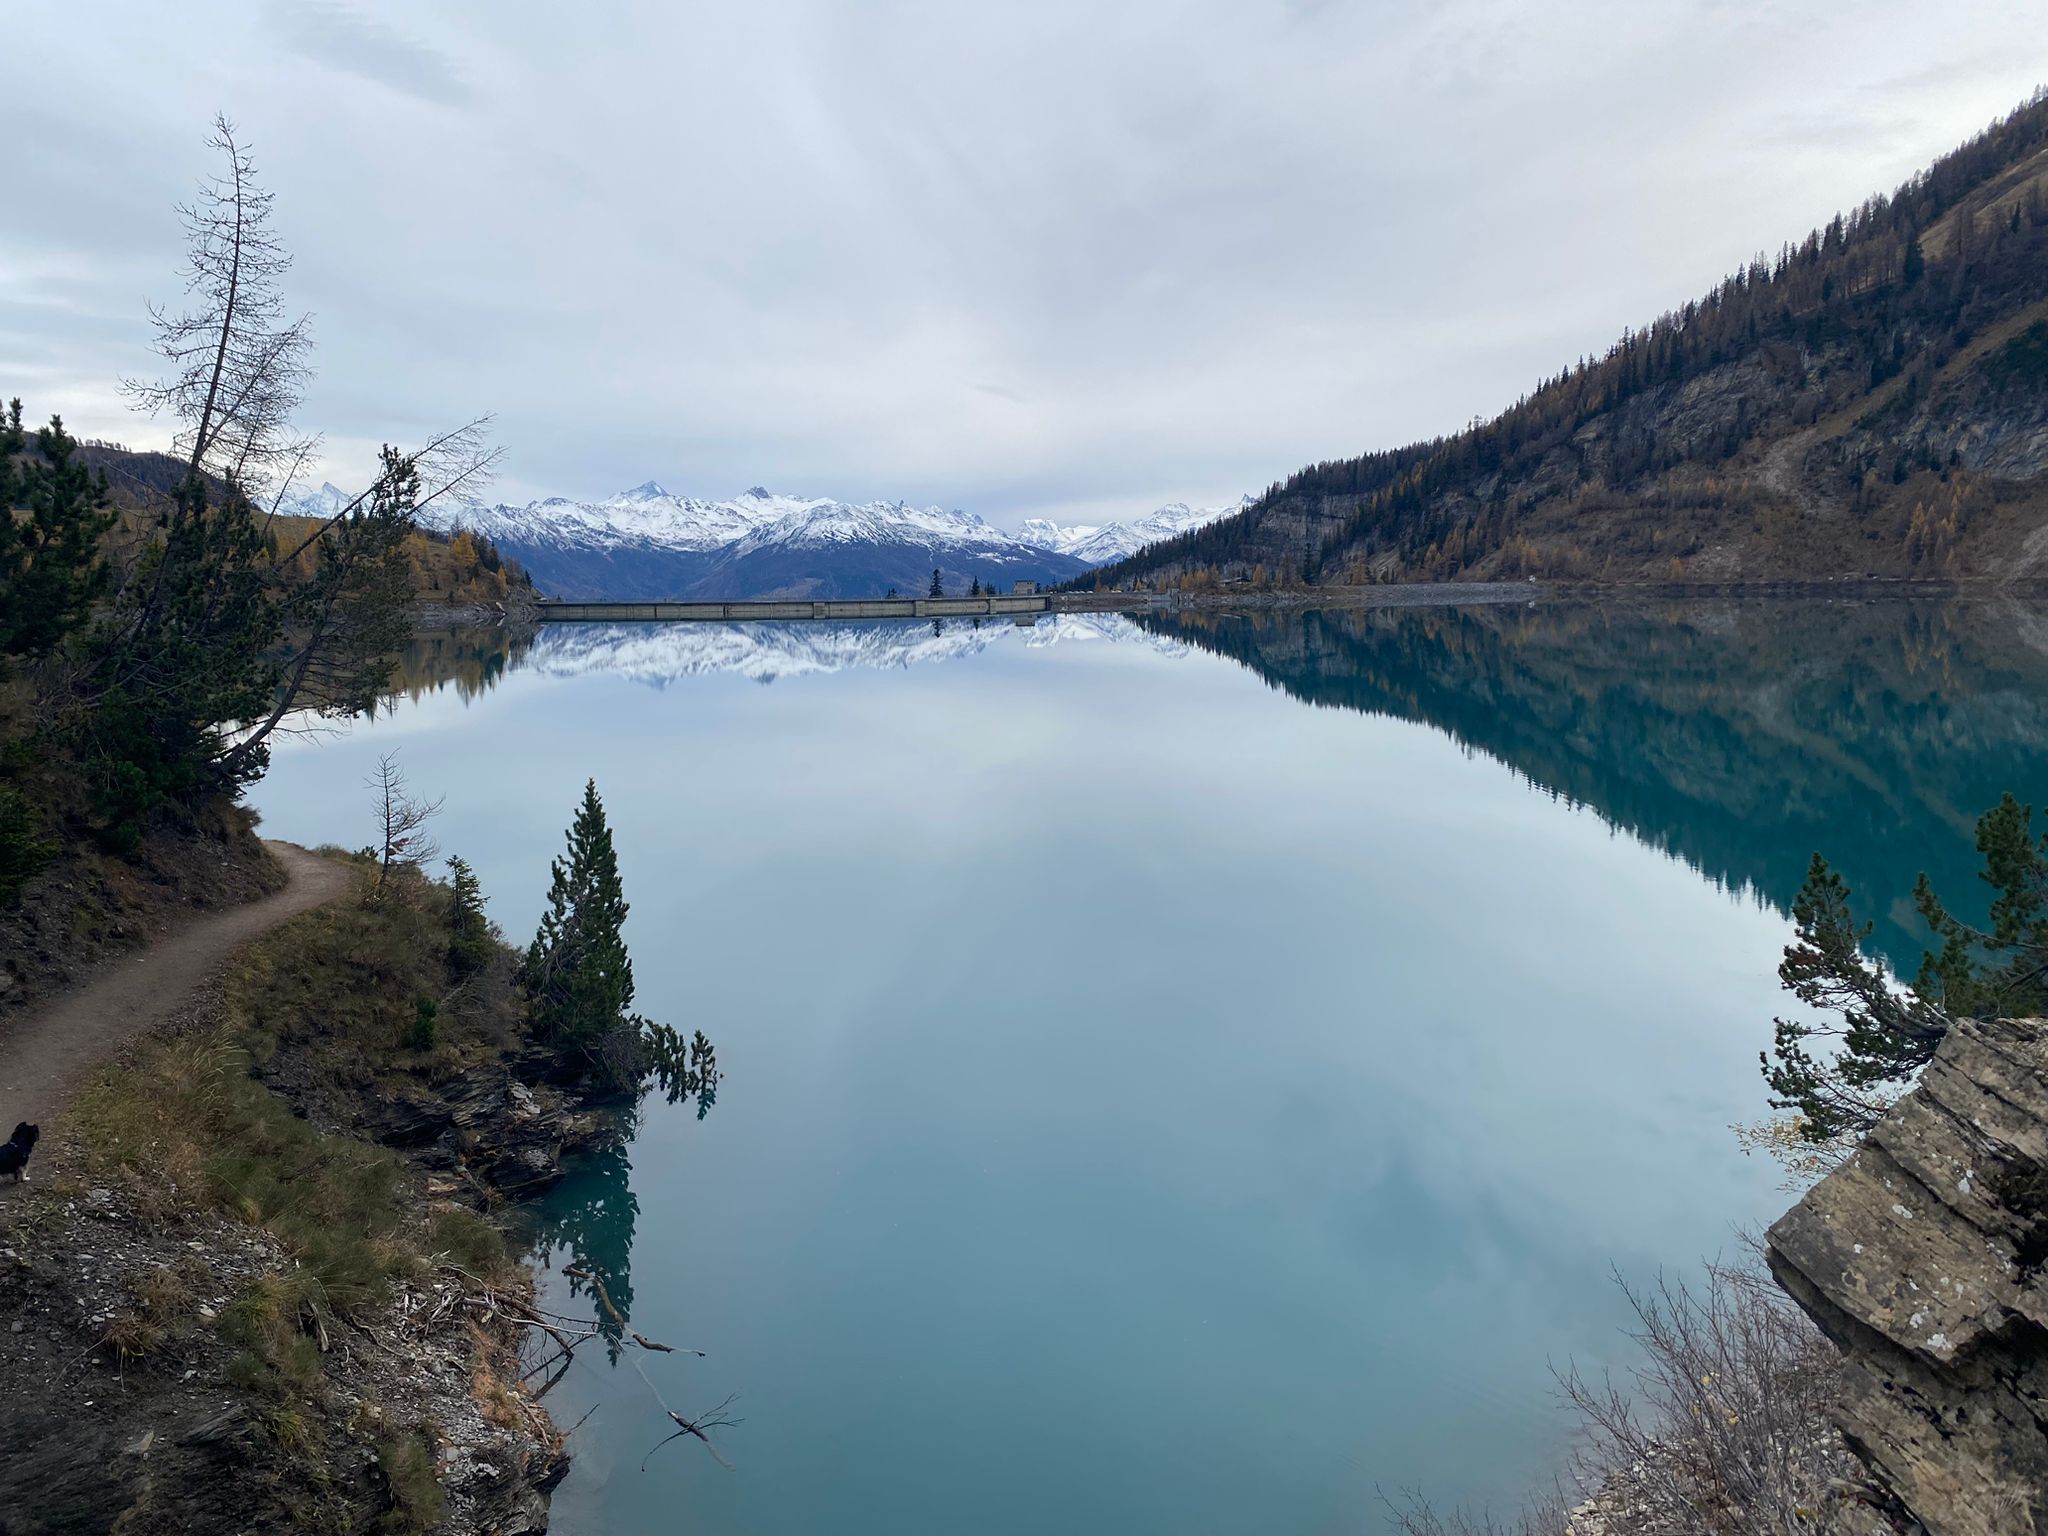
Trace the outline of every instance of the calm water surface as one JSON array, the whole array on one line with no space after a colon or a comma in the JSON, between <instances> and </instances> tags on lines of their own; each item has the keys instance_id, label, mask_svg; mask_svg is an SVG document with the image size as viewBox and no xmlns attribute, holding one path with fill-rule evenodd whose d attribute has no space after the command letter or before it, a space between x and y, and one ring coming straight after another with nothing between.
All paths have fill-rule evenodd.
<instances>
[{"instance_id":1,"label":"calm water surface","mask_svg":"<svg viewBox=\"0 0 2048 1536\"><path fill-rule=\"evenodd\" d=\"M565 1533L1340 1532L1383 1528L1382 1489L1505 1508L1552 1473L1568 1439L1549 1366L1628 1362L1613 1278L1686 1271L1783 1206L1774 1168L1743 1158L1727 1128L1764 1111L1756 1059L1784 1002L1772 974L1807 855L1823 846L1870 895L1879 946L1911 960L1918 942L1904 899L1920 866L1967 891L1973 814L2039 772L2048 733L2048 615L2013 607L1787 604L1607 610L1558 606L970 627L908 624L555 629L534 640L444 640L408 658L409 695L351 734L286 749L257 795L271 835L360 845L371 829L360 781L376 753L397 747L417 788L448 797L439 839L476 865L504 929L524 941L584 778L597 777L619 841L642 1008L715 1038L728 1079L707 1119L652 1104L627 1151L570 1179L540 1218L556 1304L587 1312L560 1265L594 1264L643 1332L709 1356L638 1356L669 1402L692 1413L737 1393L723 1468L688 1441L644 1457L669 1428L632 1364L591 1351L549 1399L563 1424L589 1411L555 1517Z\"/></svg>"}]
</instances>

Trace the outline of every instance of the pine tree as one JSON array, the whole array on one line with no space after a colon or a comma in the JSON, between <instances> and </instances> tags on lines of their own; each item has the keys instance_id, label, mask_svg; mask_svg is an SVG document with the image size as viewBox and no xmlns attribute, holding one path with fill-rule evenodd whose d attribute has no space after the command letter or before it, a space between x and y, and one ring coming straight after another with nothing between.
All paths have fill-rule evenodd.
<instances>
[{"instance_id":1,"label":"pine tree","mask_svg":"<svg viewBox=\"0 0 2048 1536\"><path fill-rule=\"evenodd\" d=\"M622 931L628 911L609 825L593 778L589 782L568 835L567 855L553 861L548 905L522 967L533 1027L542 1042L555 1050L567 1076L584 1081L605 1096L632 1096L651 1075L661 1084L670 1102L695 1094L700 1119L711 1105L719 1075L712 1046L700 1030L686 1043L677 1031L630 1011L636 986Z\"/></svg>"},{"instance_id":2,"label":"pine tree","mask_svg":"<svg viewBox=\"0 0 2048 1536\"><path fill-rule=\"evenodd\" d=\"M450 970L458 980L477 974L488 964L492 948L490 926L484 911L485 902L479 881L470 866L458 856L448 858L451 888L448 959Z\"/></svg>"},{"instance_id":3,"label":"pine tree","mask_svg":"<svg viewBox=\"0 0 2048 1536\"><path fill-rule=\"evenodd\" d=\"M943 592L940 569L935 568L932 573L928 596L932 598L939 598L943 596Z\"/></svg>"},{"instance_id":4,"label":"pine tree","mask_svg":"<svg viewBox=\"0 0 2048 1536\"><path fill-rule=\"evenodd\" d=\"M971 582L969 595L972 597L978 597L982 595L982 586L977 575Z\"/></svg>"},{"instance_id":5,"label":"pine tree","mask_svg":"<svg viewBox=\"0 0 2048 1536\"><path fill-rule=\"evenodd\" d=\"M1996 891L1988 931L1964 923L1947 910L1923 873L1914 892L1915 905L1941 941L1941 950L1924 955L1913 985L1901 989L1882 963L1861 953L1872 926L1854 921L1848 884L1816 853L1793 909L1797 935L1778 968L1782 984L1811 1009L1840 1021L1777 1020L1773 1051L1762 1062L1775 1107L1796 1112L1800 1134L1817 1143L1860 1134L1874 1124L1894 1096L1925 1067L1955 1018L2034 1015L2048 1007L2048 837L2034 838L2030 809L2008 794L1978 821L1976 845L1986 864L1979 878ZM1840 1041L1816 1054L1809 1042Z\"/></svg>"},{"instance_id":6,"label":"pine tree","mask_svg":"<svg viewBox=\"0 0 2048 1536\"><path fill-rule=\"evenodd\" d=\"M60 417L35 434L32 452L22 425L21 401L13 400L0 421L0 515L0 569L0 658L44 656L83 624L105 585L107 571L99 555L99 542L113 521L105 475L94 476L77 457L78 444L66 434Z\"/></svg>"},{"instance_id":7,"label":"pine tree","mask_svg":"<svg viewBox=\"0 0 2048 1536\"><path fill-rule=\"evenodd\" d=\"M568 834L567 857L553 860L548 905L527 956L528 985L534 1000L534 1022L543 1039L566 1051L593 1051L628 1018L635 985L622 931L628 911L608 823L593 779L587 782L583 799Z\"/></svg>"}]
</instances>

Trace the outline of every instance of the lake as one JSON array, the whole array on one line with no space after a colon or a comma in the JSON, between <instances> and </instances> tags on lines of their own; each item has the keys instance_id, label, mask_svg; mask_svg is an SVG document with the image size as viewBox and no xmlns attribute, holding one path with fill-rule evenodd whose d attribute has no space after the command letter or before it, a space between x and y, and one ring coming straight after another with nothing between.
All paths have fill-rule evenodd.
<instances>
[{"instance_id":1,"label":"lake","mask_svg":"<svg viewBox=\"0 0 2048 1536\"><path fill-rule=\"evenodd\" d=\"M473 863L509 936L528 938L584 779L598 780L620 851L642 1009L714 1039L727 1078L706 1118L650 1100L630 1146L571 1177L537 1218L553 1303L589 1313L562 1265L593 1265L643 1333L707 1356L584 1353L548 1404L575 1433L555 1526L566 1533L1338 1532L1382 1529L1384 1493L1507 1509L1557 1469L1571 1437L1550 1369L1628 1365L1622 1277L1687 1274L1788 1204L1775 1166L1744 1156L1729 1128L1767 1111L1756 1059L1787 1002L1773 974L1808 855L1824 849L1857 888L1878 949L1911 967L1921 938L1906 899L1917 871L1975 902L1970 824L2005 789L2037 789L2048 740L2048 610L1994 602L1733 602L1066 618L1014 623L577 627L423 640L386 712L328 739L288 744L255 795L268 835L360 846L372 833L363 775L393 748L417 790L446 797L438 840ZM694 1414L735 1395L719 1462L669 1431L635 1360L674 1407Z\"/></svg>"}]
</instances>

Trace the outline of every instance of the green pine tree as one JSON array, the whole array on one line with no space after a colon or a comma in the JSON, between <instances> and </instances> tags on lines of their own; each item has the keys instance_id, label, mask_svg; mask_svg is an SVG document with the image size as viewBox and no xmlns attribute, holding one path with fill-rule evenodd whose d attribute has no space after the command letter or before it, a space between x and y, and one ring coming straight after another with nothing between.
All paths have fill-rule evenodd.
<instances>
[{"instance_id":1,"label":"green pine tree","mask_svg":"<svg viewBox=\"0 0 2048 1536\"><path fill-rule=\"evenodd\" d=\"M609 825L593 778L589 782L569 832L566 857L553 861L548 905L522 967L534 1032L561 1060L565 1073L603 1096L629 1097L651 1077L661 1084L670 1102L695 1094L700 1118L709 1109L719 1075L712 1046L700 1030L687 1043L674 1028L652 1022L631 1010L636 986L622 930L628 911Z\"/></svg>"},{"instance_id":2,"label":"green pine tree","mask_svg":"<svg viewBox=\"0 0 2048 1536\"><path fill-rule=\"evenodd\" d=\"M451 888L448 960L451 971L458 980L478 974L488 964L492 951L492 936L479 881L470 866L460 857L451 856L448 860Z\"/></svg>"},{"instance_id":3,"label":"green pine tree","mask_svg":"<svg viewBox=\"0 0 2048 1536\"><path fill-rule=\"evenodd\" d=\"M938 598L943 596L943 592L940 569L935 568L932 573L929 589L928 596L932 598Z\"/></svg>"},{"instance_id":4,"label":"green pine tree","mask_svg":"<svg viewBox=\"0 0 2048 1536\"><path fill-rule=\"evenodd\" d=\"M142 551L137 569L80 646L81 664L57 728L68 741L94 791L102 838L114 847L131 845L156 807L251 783L267 768L267 746L229 740L228 724L263 719L274 709L283 681L284 616L269 587L271 549L248 499L231 485L218 491L191 475L174 492L168 524Z\"/></svg>"},{"instance_id":5,"label":"green pine tree","mask_svg":"<svg viewBox=\"0 0 2048 1536\"><path fill-rule=\"evenodd\" d=\"M92 474L77 456L78 447L57 417L35 435L32 448L22 426L21 401L13 400L0 421L0 513L0 562L0 658L44 656L85 623L92 605L105 587L107 571L99 552L101 539L113 522L105 477Z\"/></svg>"},{"instance_id":6,"label":"green pine tree","mask_svg":"<svg viewBox=\"0 0 2048 1536\"><path fill-rule=\"evenodd\" d=\"M569 833L566 857L553 860L547 909L528 951L526 973L534 1004L533 1022L544 1040L566 1051L591 1051L617 1031L629 1014L635 985L621 930L628 912L608 824L593 778L588 784Z\"/></svg>"},{"instance_id":7,"label":"green pine tree","mask_svg":"<svg viewBox=\"0 0 2048 1536\"><path fill-rule=\"evenodd\" d=\"M1899 988L1881 960L1867 959L1861 947L1873 926L1854 920L1848 884L1816 853L1793 908L1796 940L1786 947L1778 972L1785 988L1826 1019L1777 1020L1773 1050L1762 1062L1775 1107L1795 1112L1801 1135L1816 1143L1862 1134L1929 1061L1956 1018L2033 1015L2048 1010L2048 836L2034 840L2030 808L2008 794L1978 821L1976 845L1986 864L1979 878L1995 890L1989 929L1979 929L1955 917L1936 896L1924 873L1915 890L1915 904L1942 944L1925 956L1910 988Z\"/></svg>"}]
</instances>

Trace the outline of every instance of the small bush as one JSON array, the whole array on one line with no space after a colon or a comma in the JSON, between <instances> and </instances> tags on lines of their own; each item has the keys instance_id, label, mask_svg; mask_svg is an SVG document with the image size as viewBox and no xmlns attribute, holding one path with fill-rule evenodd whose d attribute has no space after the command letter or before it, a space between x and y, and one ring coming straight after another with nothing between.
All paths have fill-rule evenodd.
<instances>
[{"instance_id":1,"label":"small bush","mask_svg":"<svg viewBox=\"0 0 2048 1536\"><path fill-rule=\"evenodd\" d=\"M103 1338L102 1346L112 1348L122 1364L159 1352L186 1324L196 1300L195 1283L205 1270L195 1259L180 1265L147 1270L132 1286L136 1305L112 1319Z\"/></svg>"},{"instance_id":2,"label":"small bush","mask_svg":"<svg viewBox=\"0 0 2048 1536\"><path fill-rule=\"evenodd\" d=\"M400 1038L403 1049L417 1053L431 1050L435 1043L437 1006L433 999L423 996L416 999L414 1019Z\"/></svg>"},{"instance_id":3,"label":"small bush","mask_svg":"<svg viewBox=\"0 0 2048 1536\"><path fill-rule=\"evenodd\" d=\"M502 1233L487 1221L466 1210L452 1208L437 1213L428 1224L427 1245L433 1253L444 1254L456 1265L486 1279L496 1278L510 1268L510 1255Z\"/></svg>"},{"instance_id":4,"label":"small bush","mask_svg":"<svg viewBox=\"0 0 2048 1536\"><path fill-rule=\"evenodd\" d=\"M436 1527L444 1515L445 1497L435 1474L434 1457L422 1436L410 1433L385 1437L378 1446L378 1465L386 1481L390 1505L381 1529L394 1533L424 1533Z\"/></svg>"},{"instance_id":5,"label":"small bush","mask_svg":"<svg viewBox=\"0 0 2048 1536\"><path fill-rule=\"evenodd\" d=\"M0 784L0 906L10 905L16 901L23 886L54 859L58 850L58 844L46 835L43 814L33 802L12 786Z\"/></svg>"}]
</instances>

